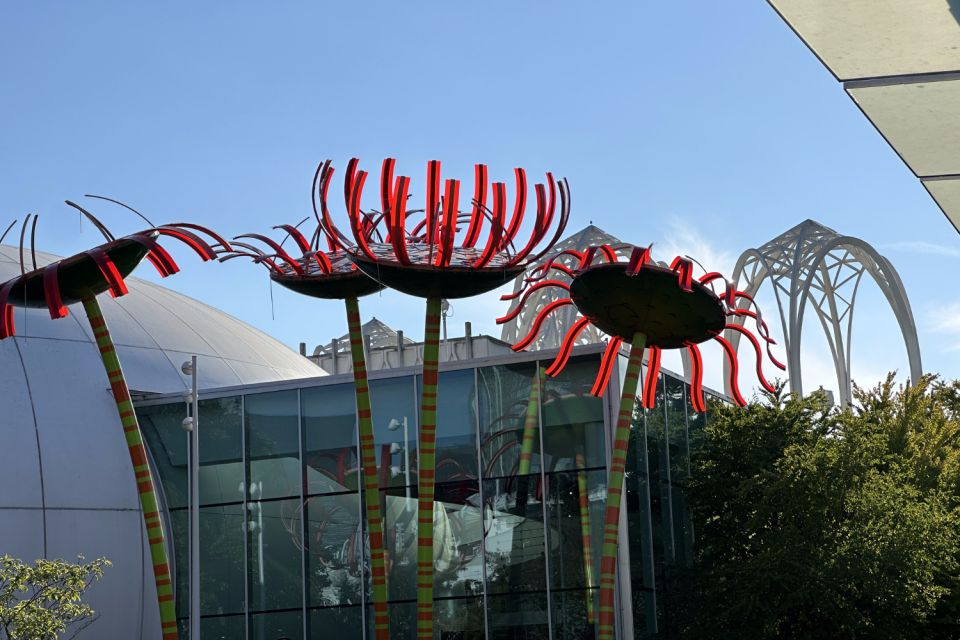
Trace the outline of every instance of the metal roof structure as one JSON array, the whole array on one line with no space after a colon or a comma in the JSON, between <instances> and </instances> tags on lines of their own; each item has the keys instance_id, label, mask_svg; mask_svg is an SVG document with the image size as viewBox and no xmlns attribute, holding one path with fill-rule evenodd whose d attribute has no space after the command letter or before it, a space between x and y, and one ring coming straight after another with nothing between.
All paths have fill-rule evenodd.
<instances>
[{"instance_id":1,"label":"metal roof structure","mask_svg":"<svg viewBox=\"0 0 960 640\"><path fill-rule=\"evenodd\" d=\"M820 60L843 85L846 92L924 186L953 225L960 231L960 0L767 0L770 4Z\"/></svg>"}]
</instances>

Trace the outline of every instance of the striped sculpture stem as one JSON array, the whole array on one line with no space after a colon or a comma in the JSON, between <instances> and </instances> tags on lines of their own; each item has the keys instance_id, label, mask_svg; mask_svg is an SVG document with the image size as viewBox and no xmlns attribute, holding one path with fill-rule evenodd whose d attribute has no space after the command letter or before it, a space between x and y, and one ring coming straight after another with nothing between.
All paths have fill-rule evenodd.
<instances>
[{"instance_id":1,"label":"striped sculpture stem","mask_svg":"<svg viewBox=\"0 0 960 640\"><path fill-rule=\"evenodd\" d=\"M441 302L440 298L432 297L427 299L423 356L422 387L420 409L419 441L418 498L417 598L417 636L419 640L433 640L433 527L436 461L435 457L436 419Z\"/></svg>"},{"instance_id":2,"label":"striped sculpture stem","mask_svg":"<svg viewBox=\"0 0 960 640\"><path fill-rule=\"evenodd\" d=\"M543 381L541 370L538 364L532 384L522 433L520 454L517 473L521 476L530 473L531 463L539 425L539 415L541 388Z\"/></svg>"},{"instance_id":3,"label":"striped sculpture stem","mask_svg":"<svg viewBox=\"0 0 960 640\"><path fill-rule=\"evenodd\" d=\"M612 640L615 636L615 599L619 525L626 461L637 389L641 373L642 360L646 339L643 333L638 332L633 336L630 354L623 385L622 394L610 460L600 571L599 640Z\"/></svg>"},{"instance_id":4,"label":"striped sculpture stem","mask_svg":"<svg viewBox=\"0 0 960 640\"><path fill-rule=\"evenodd\" d=\"M592 547L592 539L587 472L583 470L586 466L583 454L579 452L576 456L576 465L579 470L577 476L582 544L582 557L585 582L588 588L594 586ZM595 612L592 591L587 590L586 595L586 604L587 620L589 624L593 624L595 620Z\"/></svg>"},{"instance_id":5,"label":"striped sculpture stem","mask_svg":"<svg viewBox=\"0 0 960 640\"><path fill-rule=\"evenodd\" d=\"M361 462L366 508L366 522L369 538L375 637L379 640L389 640L389 619L387 603L388 596L382 515L381 511L371 406L358 299L352 296L345 300L353 364Z\"/></svg>"},{"instance_id":6,"label":"striped sculpture stem","mask_svg":"<svg viewBox=\"0 0 960 640\"><path fill-rule=\"evenodd\" d=\"M95 297L84 299L83 305L101 356L118 410L136 480L139 497L148 538L158 601L163 640L177 640L178 636L174 595L162 521L153 478L139 425L116 351L100 307Z\"/></svg>"}]
</instances>

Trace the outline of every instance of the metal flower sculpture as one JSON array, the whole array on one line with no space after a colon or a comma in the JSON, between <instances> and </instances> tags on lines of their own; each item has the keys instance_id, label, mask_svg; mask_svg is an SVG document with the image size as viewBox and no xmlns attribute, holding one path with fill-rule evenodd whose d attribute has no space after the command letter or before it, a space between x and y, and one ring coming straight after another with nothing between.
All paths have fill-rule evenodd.
<instances>
[{"instance_id":1,"label":"metal flower sculpture","mask_svg":"<svg viewBox=\"0 0 960 640\"><path fill-rule=\"evenodd\" d=\"M376 637L380 640L389 640L389 619L387 607L387 583L384 540L371 407L358 298L382 290L384 286L366 275L353 264L345 252L332 242L328 243L329 253L320 248L320 240L324 233L319 223L309 241L298 228L306 219L295 225L279 225L273 228L285 231L287 235L281 243L261 234L251 233L238 236L233 240L234 251L219 258L224 261L244 256L268 268L271 280L295 292L311 297L326 299L341 299L345 301L353 364L361 459L371 560L372 590ZM292 256L282 247L287 237L293 241L300 253L299 257ZM246 241L260 242L265 249Z\"/></svg>"},{"instance_id":2,"label":"metal flower sculpture","mask_svg":"<svg viewBox=\"0 0 960 640\"><path fill-rule=\"evenodd\" d=\"M359 170L356 157L347 164L344 181L344 198L349 220L352 240L338 230L328 209L328 192L334 170L329 161L320 165L315 175L313 193L323 226L333 246L343 248L360 270L384 285L427 300L423 360L423 379L420 412L418 491L419 514L418 527L417 619L419 638L433 638L433 530L436 416L441 299L466 297L489 291L511 280L548 251L562 235L569 216L570 198L565 179L557 183L551 173L546 173L546 184L535 184L536 212L531 234L523 241L520 233L527 202L527 181L524 169L515 169L516 193L512 214L508 220L505 183L488 183L487 166L475 164L474 191L470 213L460 212L460 180L448 179L441 184L441 162L431 160L427 166L425 209L408 210L409 177L394 175L395 159L383 160L380 177L380 210L362 210L361 201L367 172ZM537 250L556 221L556 231L543 247ZM422 214L422 219L412 226L408 217ZM557 211L557 190L561 206Z\"/></svg>"},{"instance_id":3,"label":"metal flower sculpture","mask_svg":"<svg viewBox=\"0 0 960 640\"><path fill-rule=\"evenodd\" d=\"M176 640L178 636L174 596L161 516L154 487L155 480L144 445L141 431L119 360L97 297L106 291L116 298L128 293L124 280L146 257L164 278L179 271L178 265L158 241L163 237L175 238L188 246L204 261L215 259L219 251L230 250L230 245L215 233L198 225L183 223L155 226L140 232L117 238L95 217L77 204L67 201L68 205L78 210L89 219L105 238L106 243L39 268L36 261L35 240L37 217L28 215L23 224L20 236L21 274L0 286L0 340L15 335L14 307L47 308L53 320L68 316L67 304L81 303L93 332L114 397L131 459L149 542L164 640ZM24 241L30 227L30 267L26 263ZM196 232L204 234L213 239L212 245Z\"/></svg>"},{"instance_id":4,"label":"metal flower sculpture","mask_svg":"<svg viewBox=\"0 0 960 640\"><path fill-rule=\"evenodd\" d=\"M668 267L652 262L649 248L635 248L627 262L621 262L613 249L605 245L582 252L572 250L553 256L531 271L522 290L502 298L516 300L515 306L496 322L503 323L516 316L532 293L546 287L559 287L570 294L546 305L534 319L529 333L512 347L521 351L534 341L547 316L568 305L574 305L581 316L569 327L557 356L544 373L554 376L564 369L579 335L591 324L610 336L592 392L597 397L605 392L622 343L629 342L631 346L612 450L602 545L599 618L599 638L614 638L614 600L618 526L629 436L644 349L648 350L648 370L642 392L641 406L653 409L662 349L686 348L692 364L691 403L696 411L704 412L702 355L697 345L712 339L720 344L730 364L730 383L734 401L741 406L747 404L738 388L737 356L730 342L720 334L725 331L736 331L747 337L755 349L757 377L765 390L774 390L762 372L763 350L757 337L742 325L728 322L728 318L745 316L754 320L770 361L781 370L786 368L771 353L770 347L775 344L753 300L714 271L694 279L692 260L677 256ZM572 277L570 284L550 277L556 271ZM715 292L712 285L723 281L724 291Z\"/></svg>"}]
</instances>

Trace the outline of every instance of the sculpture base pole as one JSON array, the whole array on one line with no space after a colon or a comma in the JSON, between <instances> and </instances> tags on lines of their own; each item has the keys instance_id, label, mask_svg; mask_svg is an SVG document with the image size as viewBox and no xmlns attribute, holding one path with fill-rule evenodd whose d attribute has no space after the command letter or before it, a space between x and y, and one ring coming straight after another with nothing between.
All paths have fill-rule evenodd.
<instances>
[{"instance_id":1,"label":"sculpture base pole","mask_svg":"<svg viewBox=\"0 0 960 640\"><path fill-rule=\"evenodd\" d=\"M422 640L433 640L433 520L434 512L436 419L441 311L441 298L427 298L423 355L422 390L420 408L418 478L418 538L417 561L417 639Z\"/></svg>"},{"instance_id":2,"label":"sculpture base pole","mask_svg":"<svg viewBox=\"0 0 960 640\"><path fill-rule=\"evenodd\" d=\"M633 335L630 354L623 385L621 400L610 460L600 572L599 640L612 640L615 636L615 614L616 570L618 546L618 534L626 460L637 390L641 372L642 358L647 337L639 332Z\"/></svg>"},{"instance_id":3,"label":"sculpture base pole","mask_svg":"<svg viewBox=\"0 0 960 640\"><path fill-rule=\"evenodd\" d=\"M154 486L154 481L139 425L116 351L96 297L83 300L83 305L105 368L119 414L135 476L149 543L158 601L163 640L178 640L178 635L174 595L161 515Z\"/></svg>"},{"instance_id":4,"label":"sculpture base pole","mask_svg":"<svg viewBox=\"0 0 960 640\"><path fill-rule=\"evenodd\" d=\"M382 516L381 512L371 407L358 298L353 297L345 300L351 348L357 412L361 462L366 508L366 521L369 539L375 636L378 640L389 640L389 619L387 603L388 597Z\"/></svg>"}]
</instances>

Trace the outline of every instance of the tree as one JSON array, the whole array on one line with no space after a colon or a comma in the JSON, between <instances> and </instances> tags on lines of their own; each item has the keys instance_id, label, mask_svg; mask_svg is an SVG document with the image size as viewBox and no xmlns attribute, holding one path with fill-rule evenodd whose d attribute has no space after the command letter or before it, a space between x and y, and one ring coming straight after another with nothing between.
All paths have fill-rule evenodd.
<instances>
[{"instance_id":1,"label":"tree","mask_svg":"<svg viewBox=\"0 0 960 640\"><path fill-rule=\"evenodd\" d=\"M705 430L703 450L694 455L690 484L690 498L697 541L693 567L678 570L671 594L667 598L670 636L685 638L858 638L871 639L960 637L960 590L957 577L960 554L960 386L925 378L914 387L895 389L892 376L872 390L856 390L857 407L844 411L827 407L821 398L786 398L782 390L747 408L718 407Z\"/></svg>"},{"instance_id":2,"label":"tree","mask_svg":"<svg viewBox=\"0 0 960 640\"><path fill-rule=\"evenodd\" d=\"M95 620L95 611L81 600L82 595L91 584L102 577L105 567L111 566L109 560L102 557L84 565L81 556L76 564L60 560L39 559L32 566L8 555L2 555L0 559L0 640L56 640L70 627L83 627Z\"/></svg>"}]
</instances>

